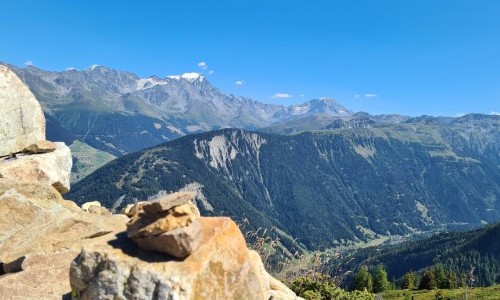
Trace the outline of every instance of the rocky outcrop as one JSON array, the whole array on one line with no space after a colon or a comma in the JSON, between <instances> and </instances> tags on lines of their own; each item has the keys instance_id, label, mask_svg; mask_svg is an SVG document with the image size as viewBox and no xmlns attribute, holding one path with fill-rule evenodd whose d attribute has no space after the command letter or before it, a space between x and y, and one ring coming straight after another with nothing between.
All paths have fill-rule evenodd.
<instances>
[{"instance_id":1,"label":"rocky outcrop","mask_svg":"<svg viewBox=\"0 0 500 300\"><path fill-rule=\"evenodd\" d=\"M84 245L103 244L114 237L113 232L125 231L128 218L118 215L105 217L84 212L75 204L71 201L63 200L59 192L52 187L38 183L29 183L17 182L6 179L0 179L0 204L3 216L0 221L0 295L9 295L9 299L59 299L70 292L69 277L69 267L72 261L78 254Z\"/></svg>"},{"instance_id":2,"label":"rocky outcrop","mask_svg":"<svg viewBox=\"0 0 500 300\"><path fill-rule=\"evenodd\" d=\"M0 140L0 156L2 156L21 151L32 144L45 140L45 118L43 112L39 103L31 92L15 74L4 65L0 65Z\"/></svg>"},{"instance_id":3,"label":"rocky outcrop","mask_svg":"<svg viewBox=\"0 0 500 300\"><path fill-rule=\"evenodd\" d=\"M170 299L239 299L291 299L296 299L295 295L281 283L270 276L265 270L258 254L248 249L244 238L236 224L230 218L213 218L199 217L187 225L168 230L168 234L194 225L199 227L199 245L183 260L162 253L143 250L131 239L127 237L126 224L128 217L121 215L102 216L86 212L70 201L64 200L54 188L37 183L29 184L0 178L0 203L4 217L0 221L0 295L8 295L12 299L56 299L63 295L78 294L78 299ZM146 203L139 214L144 212L145 206L161 207L161 203ZM177 207L192 203L188 202Z\"/></svg>"},{"instance_id":4,"label":"rocky outcrop","mask_svg":"<svg viewBox=\"0 0 500 300\"><path fill-rule=\"evenodd\" d=\"M0 177L11 179L15 181L32 183L36 182L54 187L61 193L67 193L70 188L70 174L72 166L71 150L63 143L54 143L45 140L45 118L40 105L32 93L13 72L1 64L0 67Z\"/></svg>"},{"instance_id":5,"label":"rocky outcrop","mask_svg":"<svg viewBox=\"0 0 500 300\"><path fill-rule=\"evenodd\" d=\"M107 244L86 246L71 265L70 274L71 285L79 299L242 299L268 299L272 296L276 299L296 299L295 294L270 276L265 270L261 260L257 253L248 249L245 240L238 227L231 219L222 217L207 218L203 217L197 219L200 229L200 246L182 261L161 253L144 251L123 234L118 234L114 240Z\"/></svg>"},{"instance_id":6,"label":"rocky outcrop","mask_svg":"<svg viewBox=\"0 0 500 300\"><path fill-rule=\"evenodd\" d=\"M6 158L0 159L0 173L5 178L9 178L16 181L32 183L35 182L55 187L60 193L65 193L69 191L70 187L70 177L72 162L71 151L65 144L57 141L55 150L48 153L28 155L20 154L13 158Z\"/></svg>"}]
</instances>

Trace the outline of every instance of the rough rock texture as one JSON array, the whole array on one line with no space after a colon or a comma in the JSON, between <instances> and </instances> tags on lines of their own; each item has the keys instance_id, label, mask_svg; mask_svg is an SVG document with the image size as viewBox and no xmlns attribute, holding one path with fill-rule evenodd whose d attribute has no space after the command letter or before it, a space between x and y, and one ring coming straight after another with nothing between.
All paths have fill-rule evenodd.
<instances>
[{"instance_id":1,"label":"rough rock texture","mask_svg":"<svg viewBox=\"0 0 500 300\"><path fill-rule=\"evenodd\" d=\"M173 207L166 211L158 210L153 210L154 207L160 208L162 207L153 203L144 205L137 215L133 215L128 225L127 233L130 238L136 238L149 236L159 234L181 227L187 226L195 220L200 217L199 209L191 202L189 202L179 206Z\"/></svg>"},{"instance_id":2,"label":"rough rock texture","mask_svg":"<svg viewBox=\"0 0 500 300\"><path fill-rule=\"evenodd\" d=\"M199 210L192 201L196 198L196 193L190 192L176 192L153 202L143 203L137 206L134 214L127 225L127 236L131 238L144 250L162 252L175 257L184 258L196 250L200 242L200 223L196 222L200 215ZM133 208L129 208L129 215Z\"/></svg>"},{"instance_id":3,"label":"rough rock texture","mask_svg":"<svg viewBox=\"0 0 500 300\"><path fill-rule=\"evenodd\" d=\"M71 151L63 142L56 143L56 150L50 153L29 155L20 155L15 158L9 159L6 158L0 159L0 173L5 178L9 178L16 181L32 183L39 183L55 187L61 193L65 193L69 191L70 187L70 177L72 162Z\"/></svg>"},{"instance_id":4,"label":"rough rock texture","mask_svg":"<svg viewBox=\"0 0 500 300\"><path fill-rule=\"evenodd\" d=\"M163 233L144 237L138 237L133 239L141 249L149 251L156 251L165 253L178 258L184 258L196 250L200 244L200 233L201 229L199 220L196 220L187 226L176 228Z\"/></svg>"},{"instance_id":5,"label":"rough rock texture","mask_svg":"<svg viewBox=\"0 0 500 300\"><path fill-rule=\"evenodd\" d=\"M88 212L94 214L106 216L107 215L112 215L112 213L106 208L102 206L91 205L88 209Z\"/></svg>"},{"instance_id":6,"label":"rough rock texture","mask_svg":"<svg viewBox=\"0 0 500 300\"><path fill-rule=\"evenodd\" d=\"M138 214L142 207L143 206L149 202L141 201L134 204L128 204L123 208L121 209L120 213L129 217L133 217L134 215Z\"/></svg>"},{"instance_id":7,"label":"rough rock texture","mask_svg":"<svg viewBox=\"0 0 500 300\"><path fill-rule=\"evenodd\" d=\"M91 201L89 202L85 202L85 203L81 205L82 210L87 211L89 210L90 206L102 206L100 202L98 201Z\"/></svg>"},{"instance_id":8,"label":"rough rock texture","mask_svg":"<svg viewBox=\"0 0 500 300\"><path fill-rule=\"evenodd\" d=\"M35 154L48 153L56 150L57 146L55 143L48 141L40 141L27 147L23 149L23 153Z\"/></svg>"},{"instance_id":9,"label":"rough rock texture","mask_svg":"<svg viewBox=\"0 0 500 300\"><path fill-rule=\"evenodd\" d=\"M102 216L90 214L82 211L77 205L70 201L63 200L59 192L47 185L36 183L26 183L4 179L0 179L0 204L3 216L0 220L0 262L3 266L0 270L0 295L9 295L7 299L61 299L61 296L70 292L69 277L69 267L71 262L80 251L83 245L104 244L115 236L110 232L125 231L127 218L123 216ZM11 274L2 275L7 272Z\"/></svg>"},{"instance_id":10,"label":"rough rock texture","mask_svg":"<svg viewBox=\"0 0 500 300\"><path fill-rule=\"evenodd\" d=\"M71 285L81 300L92 299L256 299L268 299L272 296L282 299L296 299L295 294L284 286L277 283L265 270L258 254L248 249L244 238L236 224L229 218L202 218L197 219L201 228L199 248L184 260L176 260L164 254L142 250L123 234L118 234L115 240L105 244L86 246L71 265L70 272Z\"/></svg>"},{"instance_id":11,"label":"rough rock texture","mask_svg":"<svg viewBox=\"0 0 500 300\"><path fill-rule=\"evenodd\" d=\"M26 147L37 142L45 140L45 118L43 112L39 103L31 92L17 76L9 69L5 65L0 65L0 142L0 156L8 155L10 153L20 152Z\"/></svg>"}]
</instances>

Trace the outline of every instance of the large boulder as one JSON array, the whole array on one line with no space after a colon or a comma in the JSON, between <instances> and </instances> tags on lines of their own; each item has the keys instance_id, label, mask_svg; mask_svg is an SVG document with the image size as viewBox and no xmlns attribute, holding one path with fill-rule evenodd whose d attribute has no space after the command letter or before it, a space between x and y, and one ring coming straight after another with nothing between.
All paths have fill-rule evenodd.
<instances>
[{"instance_id":1,"label":"large boulder","mask_svg":"<svg viewBox=\"0 0 500 300\"><path fill-rule=\"evenodd\" d=\"M144 251L124 234L117 234L116 239L106 244L97 244L86 246L71 265L70 272L71 287L79 300L96 299L255 299L268 299L272 296L276 299L296 299L295 294L267 273L258 254L248 249L244 238L238 227L230 218L220 217L202 217L197 219L200 229L200 246L182 261L162 253Z\"/></svg>"},{"instance_id":2,"label":"large boulder","mask_svg":"<svg viewBox=\"0 0 500 300\"><path fill-rule=\"evenodd\" d=\"M59 192L52 187L44 184L17 182L0 177L0 204L3 216L0 220L0 295L9 295L8 299L59 299L71 291L69 283L69 267L72 261L78 254L84 245L105 244L114 237L114 232L125 231L127 218L121 215L109 216L99 216L82 211L77 205L70 201L63 200Z\"/></svg>"},{"instance_id":3,"label":"large boulder","mask_svg":"<svg viewBox=\"0 0 500 300\"><path fill-rule=\"evenodd\" d=\"M70 187L70 178L72 163L71 151L65 144L57 141L55 150L50 153L26 155L21 154L14 158L6 158L0 159L0 174L5 178L13 179L15 181L31 183L39 183L55 187L61 193L65 193L69 191ZM4 123L1 121L0 126Z\"/></svg>"},{"instance_id":4,"label":"large boulder","mask_svg":"<svg viewBox=\"0 0 500 300\"><path fill-rule=\"evenodd\" d=\"M40 141L45 140L45 118L41 106L29 89L24 84L10 69L0 64L0 156L2 156L21 151L25 148Z\"/></svg>"}]
</instances>

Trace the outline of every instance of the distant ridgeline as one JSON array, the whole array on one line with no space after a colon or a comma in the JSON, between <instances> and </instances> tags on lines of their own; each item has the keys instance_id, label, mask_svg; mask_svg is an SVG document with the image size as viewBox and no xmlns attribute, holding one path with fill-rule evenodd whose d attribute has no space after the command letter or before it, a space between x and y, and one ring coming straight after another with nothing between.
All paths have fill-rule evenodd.
<instances>
[{"instance_id":1,"label":"distant ridgeline","mask_svg":"<svg viewBox=\"0 0 500 300\"><path fill-rule=\"evenodd\" d=\"M500 222L474 231L441 233L427 239L403 243L398 245L379 247L374 247L358 250L354 256L344 258L348 263L344 268L355 270L364 265L374 268L381 263L385 265L390 278L402 279L404 274L411 271L421 273L426 269L441 264L446 270L455 273L459 282L462 278L472 276L473 280L471 284L475 286L488 286L500 283ZM331 265L330 270L338 270L338 266ZM337 260L336 264L342 264ZM334 271L332 275L337 275Z\"/></svg>"},{"instance_id":2,"label":"distant ridgeline","mask_svg":"<svg viewBox=\"0 0 500 300\"><path fill-rule=\"evenodd\" d=\"M461 118L443 121L437 118L428 117L410 120L399 124L367 128L336 129L310 132L287 136L228 129L187 136L137 153L126 155L104 166L75 185L68 197L81 203L97 199L110 208L145 199L160 193L182 189L199 191L198 204L204 215L229 215L240 220L247 219L254 229L278 227L283 245L291 247L294 237L302 245L312 250L335 246L346 241L363 241L388 235L402 235L445 228L469 228L500 220L500 176L499 167L500 139L500 116L468 115Z\"/></svg>"}]
</instances>

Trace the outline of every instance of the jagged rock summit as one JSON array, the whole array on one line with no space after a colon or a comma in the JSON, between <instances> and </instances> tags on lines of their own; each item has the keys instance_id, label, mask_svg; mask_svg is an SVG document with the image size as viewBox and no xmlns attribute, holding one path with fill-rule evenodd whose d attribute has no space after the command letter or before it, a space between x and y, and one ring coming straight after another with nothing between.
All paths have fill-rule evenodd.
<instances>
[{"instance_id":1,"label":"jagged rock summit","mask_svg":"<svg viewBox=\"0 0 500 300\"><path fill-rule=\"evenodd\" d=\"M113 215L97 202L89 203L82 209L71 201L62 199L61 194L69 190L69 172L71 168L71 152L64 143L45 142L45 123L38 103L31 93L7 68L0 66L0 146L4 154L0 159L0 205L3 215L0 219L0 299L248 299L296 299L295 294L267 273L258 254L248 249L244 237L236 224L229 218L202 218L192 200L197 196L193 193L175 193L152 203L142 202L129 209L128 215ZM26 115L35 116L33 122L25 120ZM7 108L11 115L5 115ZM21 107L17 103L27 103Z\"/></svg>"}]
</instances>

